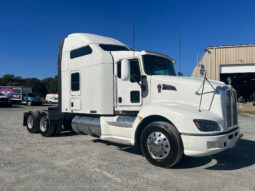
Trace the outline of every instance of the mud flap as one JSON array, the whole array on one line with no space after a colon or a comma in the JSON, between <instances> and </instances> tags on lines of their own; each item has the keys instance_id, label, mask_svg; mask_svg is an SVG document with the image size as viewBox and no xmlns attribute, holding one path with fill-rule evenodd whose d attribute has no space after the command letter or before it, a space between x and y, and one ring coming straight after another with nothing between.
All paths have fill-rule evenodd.
<instances>
[{"instance_id":1,"label":"mud flap","mask_svg":"<svg viewBox=\"0 0 255 191\"><path fill-rule=\"evenodd\" d=\"M28 113L26 111L23 116L23 126L27 126L27 117Z\"/></svg>"}]
</instances>

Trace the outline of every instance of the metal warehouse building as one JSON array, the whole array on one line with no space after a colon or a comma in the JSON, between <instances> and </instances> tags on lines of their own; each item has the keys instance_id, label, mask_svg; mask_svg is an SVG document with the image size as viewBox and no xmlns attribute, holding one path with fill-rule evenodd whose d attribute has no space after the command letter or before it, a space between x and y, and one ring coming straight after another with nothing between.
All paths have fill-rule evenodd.
<instances>
[{"instance_id":1,"label":"metal warehouse building","mask_svg":"<svg viewBox=\"0 0 255 191\"><path fill-rule=\"evenodd\" d=\"M208 47L198 63L198 64L194 69L192 73L192 77L204 77L200 73L200 66L204 65L205 69L207 72L207 78L214 80L219 80L227 83L227 78L231 77L233 87L236 89L238 98L241 96L247 101L254 100L255 94L255 44L247 44L245 45L219 46L212 46Z\"/></svg>"}]
</instances>

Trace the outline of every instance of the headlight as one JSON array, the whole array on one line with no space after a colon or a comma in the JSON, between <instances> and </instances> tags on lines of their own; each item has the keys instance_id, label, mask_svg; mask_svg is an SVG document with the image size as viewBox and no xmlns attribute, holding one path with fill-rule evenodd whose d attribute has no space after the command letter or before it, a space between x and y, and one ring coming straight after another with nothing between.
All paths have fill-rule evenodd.
<instances>
[{"instance_id":1,"label":"headlight","mask_svg":"<svg viewBox=\"0 0 255 191\"><path fill-rule=\"evenodd\" d=\"M199 119L195 119L194 122L197 128L201 131L205 132L216 131L220 131L220 128L217 122L212 121L208 120Z\"/></svg>"}]
</instances>

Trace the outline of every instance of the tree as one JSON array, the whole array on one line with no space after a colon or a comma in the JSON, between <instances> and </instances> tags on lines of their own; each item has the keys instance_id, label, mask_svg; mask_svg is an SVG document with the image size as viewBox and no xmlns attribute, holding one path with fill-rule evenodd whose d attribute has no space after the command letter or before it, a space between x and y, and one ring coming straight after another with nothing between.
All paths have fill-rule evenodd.
<instances>
[{"instance_id":1,"label":"tree","mask_svg":"<svg viewBox=\"0 0 255 191\"><path fill-rule=\"evenodd\" d=\"M57 75L53 78L51 77L40 80L36 78L25 78L23 79L22 77L13 75L14 74L6 74L1 77L0 78L0 85L3 86L25 86L32 87L32 90L34 94L41 97L45 97L46 94L50 92L51 93L57 93L58 90L57 85L58 81L58 77Z\"/></svg>"},{"instance_id":2,"label":"tree","mask_svg":"<svg viewBox=\"0 0 255 191\"><path fill-rule=\"evenodd\" d=\"M45 86L47 89L49 94L50 93L57 93L58 90L57 85L58 79L57 75L53 78L46 78L41 81Z\"/></svg>"},{"instance_id":3,"label":"tree","mask_svg":"<svg viewBox=\"0 0 255 191\"><path fill-rule=\"evenodd\" d=\"M27 78L26 77L24 86L32 87L32 89L33 93L41 97L45 97L45 96L48 92L48 91L44 84L42 83L41 82L39 79L35 78Z\"/></svg>"},{"instance_id":4,"label":"tree","mask_svg":"<svg viewBox=\"0 0 255 191\"><path fill-rule=\"evenodd\" d=\"M15 76L12 74L7 74L3 75L3 77L1 79L1 85L7 85L7 83L10 83L14 81Z\"/></svg>"}]
</instances>

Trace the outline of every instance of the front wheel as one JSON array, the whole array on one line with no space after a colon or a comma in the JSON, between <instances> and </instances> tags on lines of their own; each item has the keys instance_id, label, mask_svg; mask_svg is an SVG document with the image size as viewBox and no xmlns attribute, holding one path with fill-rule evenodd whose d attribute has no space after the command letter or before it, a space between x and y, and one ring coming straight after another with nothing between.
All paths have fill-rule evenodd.
<instances>
[{"instance_id":1,"label":"front wheel","mask_svg":"<svg viewBox=\"0 0 255 191\"><path fill-rule=\"evenodd\" d=\"M27 103L28 106L31 106L32 104L31 100L30 102L29 100Z\"/></svg>"},{"instance_id":2,"label":"front wheel","mask_svg":"<svg viewBox=\"0 0 255 191\"><path fill-rule=\"evenodd\" d=\"M178 163L181 158L183 154L183 146L181 138L178 131L177 130L172 124L166 122L160 121L156 121L158 122L153 122L147 125L144 129L141 135L141 141L140 143L143 154L150 163L157 166L164 167L166 168L171 167Z\"/></svg>"}]
</instances>

